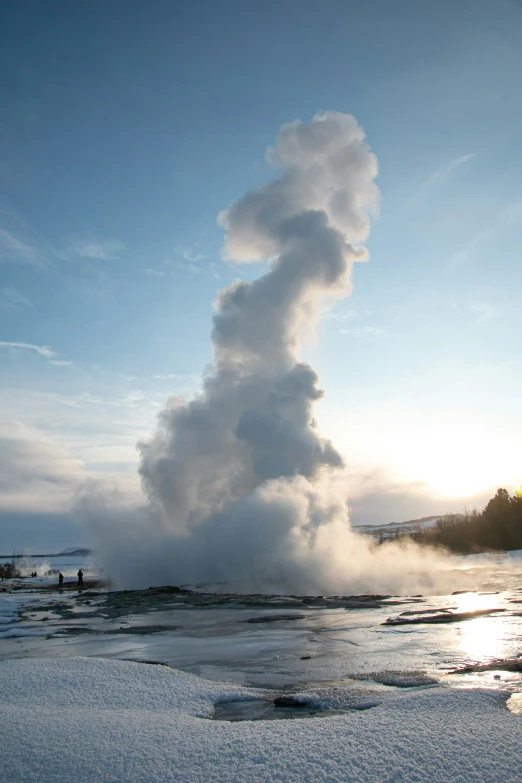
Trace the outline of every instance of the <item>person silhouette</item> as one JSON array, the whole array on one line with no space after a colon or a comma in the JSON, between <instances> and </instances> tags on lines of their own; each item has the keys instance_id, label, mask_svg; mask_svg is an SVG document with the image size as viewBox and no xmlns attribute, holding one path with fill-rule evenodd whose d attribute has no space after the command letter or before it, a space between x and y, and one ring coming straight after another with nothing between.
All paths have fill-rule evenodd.
<instances>
[{"instance_id":1,"label":"person silhouette","mask_svg":"<svg viewBox=\"0 0 522 783\"><path fill-rule=\"evenodd\" d=\"M78 588L82 588L83 586L83 572L80 568L77 574L78 578Z\"/></svg>"},{"instance_id":2,"label":"person silhouette","mask_svg":"<svg viewBox=\"0 0 522 783\"><path fill-rule=\"evenodd\" d=\"M63 585L64 577L62 573L60 571L59 576L59 587L61 588Z\"/></svg>"}]
</instances>

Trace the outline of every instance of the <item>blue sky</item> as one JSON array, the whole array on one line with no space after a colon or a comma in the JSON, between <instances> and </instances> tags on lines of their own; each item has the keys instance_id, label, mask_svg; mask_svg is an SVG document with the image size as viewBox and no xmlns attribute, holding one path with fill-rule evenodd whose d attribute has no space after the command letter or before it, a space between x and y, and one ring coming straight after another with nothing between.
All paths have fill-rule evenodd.
<instances>
[{"instance_id":1,"label":"blue sky","mask_svg":"<svg viewBox=\"0 0 522 783\"><path fill-rule=\"evenodd\" d=\"M239 276L250 279L263 269L234 267L221 261L222 232L216 215L248 190L272 176L263 154L283 123L330 109L354 114L365 129L380 168L381 211L369 237L370 263L355 266L353 294L328 314L304 357L318 370L326 396L318 408L318 422L347 458L346 482L356 521L386 521L456 509L484 498L500 484L512 489L522 480L521 366L522 104L522 4L513 0L409 0L246 2L59 2L11 4L4 9L0 35L0 372L1 429L0 434L0 550L36 546L55 539L68 546L81 540L81 533L69 519L78 489L91 480L118 487L120 503L140 503L135 442L153 432L155 417L170 394L193 394L211 357L210 330L215 292Z\"/></svg>"}]
</instances>

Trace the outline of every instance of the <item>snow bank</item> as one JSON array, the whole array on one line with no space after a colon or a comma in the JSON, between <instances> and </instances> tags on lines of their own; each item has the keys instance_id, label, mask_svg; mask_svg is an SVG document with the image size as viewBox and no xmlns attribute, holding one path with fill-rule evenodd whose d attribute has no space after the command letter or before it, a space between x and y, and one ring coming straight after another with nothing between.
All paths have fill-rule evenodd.
<instances>
[{"instance_id":1,"label":"snow bank","mask_svg":"<svg viewBox=\"0 0 522 783\"><path fill-rule=\"evenodd\" d=\"M438 688L385 695L377 707L329 718L231 723L209 720L216 702L259 696L259 691L210 681L166 667L97 659L71 658L52 660L11 660L0 663L0 766L4 782L74 783L165 783L169 781L197 783L305 782L412 783L447 783L453 781L504 783L521 778L522 718L509 712L497 692Z\"/></svg>"}]
</instances>

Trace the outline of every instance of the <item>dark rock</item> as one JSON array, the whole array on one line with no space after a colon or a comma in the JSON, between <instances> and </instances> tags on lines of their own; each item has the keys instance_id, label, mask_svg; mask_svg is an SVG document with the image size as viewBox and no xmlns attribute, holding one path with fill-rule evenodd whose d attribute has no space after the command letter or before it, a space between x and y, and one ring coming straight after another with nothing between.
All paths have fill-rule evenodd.
<instances>
[{"instance_id":1,"label":"dark rock","mask_svg":"<svg viewBox=\"0 0 522 783\"><path fill-rule=\"evenodd\" d=\"M301 701L291 696L279 696L274 699L274 705L277 707L286 707L303 708L309 706L309 703L305 701Z\"/></svg>"},{"instance_id":2,"label":"dark rock","mask_svg":"<svg viewBox=\"0 0 522 783\"><path fill-rule=\"evenodd\" d=\"M83 634L94 634L93 630L89 627L85 626L65 626L60 628L55 631L55 635L60 637L65 636L75 636Z\"/></svg>"},{"instance_id":3,"label":"dark rock","mask_svg":"<svg viewBox=\"0 0 522 783\"><path fill-rule=\"evenodd\" d=\"M490 671L493 670L500 670L514 672L522 672L522 658L516 658L514 659L498 659L485 663L474 663L449 671L448 674L463 674Z\"/></svg>"},{"instance_id":4,"label":"dark rock","mask_svg":"<svg viewBox=\"0 0 522 783\"><path fill-rule=\"evenodd\" d=\"M57 583L46 585L42 585L40 589L45 591L68 590L74 591L78 590L77 580L64 582L60 589ZM88 580L84 579L83 586L83 591L94 589L102 587L103 588L108 586L108 582L101 580L96 580L92 579ZM93 595L96 593L89 592L89 595Z\"/></svg>"},{"instance_id":5,"label":"dark rock","mask_svg":"<svg viewBox=\"0 0 522 783\"><path fill-rule=\"evenodd\" d=\"M447 612L451 612L453 607L444 607L439 609L413 610L407 610L401 613L400 616L416 616L433 614Z\"/></svg>"},{"instance_id":6,"label":"dark rock","mask_svg":"<svg viewBox=\"0 0 522 783\"><path fill-rule=\"evenodd\" d=\"M279 621L285 621L305 619L305 615L301 614L279 614L275 615L265 615L263 616L250 618L243 622L252 623L267 623Z\"/></svg>"},{"instance_id":7,"label":"dark rock","mask_svg":"<svg viewBox=\"0 0 522 783\"><path fill-rule=\"evenodd\" d=\"M444 610L437 614L428 615L428 613L419 614L417 617L405 617L389 618L381 625L388 625L425 624L434 624L458 622L494 613L507 611L503 608L498 608L494 609L485 609L466 612L452 612Z\"/></svg>"},{"instance_id":8,"label":"dark rock","mask_svg":"<svg viewBox=\"0 0 522 783\"><path fill-rule=\"evenodd\" d=\"M179 626L163 625L144 625L138 626L126 626L113 630L104 631L104 633L111 634L129 634L144 635L176 630Z\"/></svg>"}]
</instances>

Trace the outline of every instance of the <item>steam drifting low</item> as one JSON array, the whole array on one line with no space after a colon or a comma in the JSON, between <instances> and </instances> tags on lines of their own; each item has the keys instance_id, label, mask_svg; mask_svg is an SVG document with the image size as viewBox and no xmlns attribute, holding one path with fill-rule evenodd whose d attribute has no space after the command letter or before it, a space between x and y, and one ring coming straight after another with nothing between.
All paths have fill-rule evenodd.
<instances>
[{"instance_id":1,"label":"steam drifting low","mask_svg":"<svg viewBox=\"0 0 522 783\"><path fill-rule=\"evenodd\" d=\"M333 111L316 115L310 123L296 121L283 126L267 157L280 176L246 195L218 217L225 231L224 258L246 264L270 259L270 270L252 283L237 281L217 294L213 331L214 362L206 374L202 394L187 402L172 398L160 416L157 432L149 442L140 444L142 485L148 498L148 510L131 525L110 524L111 543L105 542L106 565L116 582L124 586L225 581L236 589L309 593L406 588L429 580L428 556L413 548L376 547L350 530L346 499L335 495L329 484L330 475L344 463L331 442L319 436L313 416L313 405L322 395L315 370L298 359L299 345L313 329L322 311L350 292L352 265L368 258L363 243L370 231L369 215L378 208L377 161L365 141L364 131L352 116Z\"/></svg>"}]
</instances>

